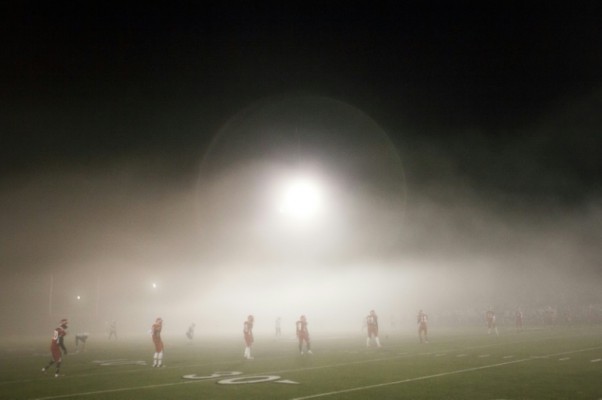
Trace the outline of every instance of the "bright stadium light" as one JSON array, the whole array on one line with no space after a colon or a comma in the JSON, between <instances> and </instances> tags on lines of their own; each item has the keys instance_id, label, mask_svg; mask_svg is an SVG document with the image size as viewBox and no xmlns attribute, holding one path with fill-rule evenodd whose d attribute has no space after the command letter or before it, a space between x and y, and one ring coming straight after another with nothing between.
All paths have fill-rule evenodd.
<instances>
[{"instance_id":1,"label":"bright stadium light","mask_svg":"<svg viewBox=\"0 0 602 400\"><path fill-rule=\"evenodd\" d=\"M297 220L305 220L318 213L322 205L322 193L317 183L311 179L303 177L295 179L287 184L282 192L279 204L279 212Z\"/></svg>"}]
</instances>

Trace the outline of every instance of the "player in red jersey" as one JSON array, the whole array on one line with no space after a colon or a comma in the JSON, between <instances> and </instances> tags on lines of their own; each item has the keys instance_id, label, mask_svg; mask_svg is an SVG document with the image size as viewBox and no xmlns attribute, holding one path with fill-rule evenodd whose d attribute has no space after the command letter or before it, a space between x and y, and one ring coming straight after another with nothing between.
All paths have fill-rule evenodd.
<instances>
[{"instance_id":1,"label":"player in red jersey","mask_svg":"<svg viewBox=\"0 0 602 400\"><path fill-rule=\"evenodd\" d=\"M151 330L152 338L155 348L155 352L153 358L153 367L163 367L163 355L164 345L161 336L162 326L163 320L159 317L152 326Z\"/></svg>"},{"instance_id":2,"label":"player in red jersey","mask_svg":"<svg viewBox=\"0 0 602 400\"><path fill-rule=\"evenodd\" d=\"M244 358L250 360L254 358L251 355L251 347L254 341L253 333L254 317L253 315L249 315L246 320L243 324L243 334L245 342Z\"/></svg>"},{"instance_id":3,"label":"player in red jersey","mask_svg":"<svg viewBox=\"0 0 602 400\"><path fill-rule=\"evenodd\" d=\"M303 349L303 343L305 342L307 354L312 354L310 338L307 326L307 321L305 315L301 315L299 320L296 323L296 333L298 340L298 346L300 354L304 354Z\"/></svg>"},{"instance_id":4,"label":"player in red jersey","mask_svg":"<svg viewBox=\"0 0 602 400\"><path fill-rule=\"evenodd\" d=\"M428 315L421 309L417 315L418 331L420 342L421 343L428 343Z\"/></svg>"},{"instance_id":5,"label":"player in red jersey","mask_svg":"<svg viewBox=\"0 0 602 400\"><path fill-rule=\"evenodd\" d=\"M488 329L488 333L489 335L494 331L497 337L498 335L499 337L499 333L496 322L496 316L494 311L490 309L486 313L485 317L487 324Z\"/></svg>"},{"instance_id":6,"label":"player in red jersey","mask_svg":"<svg viewBox=\"0 0 602 400\"><path fill-rule=\"evenodd\" d=\"M41 370L45 372L54 364L56 364L55 377L59 377L60 368L62 361L62 353L67 354L67 350L64 344L64 338L67 334L68 322L67 318L60 321L59 327L55 328L51 342L50 348L52 357L49 363Z\"/></svg>"},{"instance_id":7,"label":"player in red jersey","mask_svg":"<svg viewBox=\"0 0 602 400\"><path fill-rule=\"evenodd\" d=\"M369 314L366 318L367 334L366 346L369 347L373 338L377 347L381 347L378 334L379 334L378 320L378 316L376 314L374 310L371 310Z\"/></svg>"}]
</instances>

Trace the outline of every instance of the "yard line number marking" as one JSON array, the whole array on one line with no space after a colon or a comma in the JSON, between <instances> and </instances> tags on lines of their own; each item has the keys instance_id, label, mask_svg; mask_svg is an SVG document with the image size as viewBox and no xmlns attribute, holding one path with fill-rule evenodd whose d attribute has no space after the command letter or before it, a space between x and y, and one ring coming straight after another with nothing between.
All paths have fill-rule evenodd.
<instances>
[{"instance_id":1,"label":"yard line number marking","mask_svg":"<svg viewBox=\"0 0 602 400\"><path fill-rule=\"evenodd\" d=\"M298 384L298 382L287 380L283 380L279 375L261 375L241 376L244 372L236 371L219 371L212 374L213 375L201 376L194 374L185 375L181 378L192 380L205 380L219 378L224 378L216 382L219 384L229 385L236 384L246 384L268 382L292 384Z\"/></svg>"},{"instance_id":2,"label":"yard line number marking","mask_svg":"<svg viewBox=\"0 0 602 400\"><path fill-rule=\"evenodd\" d=\"M363 390L428 379L437 377L490 368L538 359L550 357L602 349L602 346L598 347L588 348L560 353L541 356L533 356L529 358L509 361L502 363L460 370L420 377L413 378L397 381L359 387L317 394L296 398L290 400L301 400L329 396L338 394ZM177 382L140 386L92 391L67 394L36 398L33 400L49 400L101 394L124 392L128 391L150 389L174 386L199 382L198 380L188 380L183 382ZM379 361L403 357L398 355L397 357L365 360L347 363L342 363L324 366L276 371L279 373L331 368L333 367Z\"/></svg>"}]
</instances>

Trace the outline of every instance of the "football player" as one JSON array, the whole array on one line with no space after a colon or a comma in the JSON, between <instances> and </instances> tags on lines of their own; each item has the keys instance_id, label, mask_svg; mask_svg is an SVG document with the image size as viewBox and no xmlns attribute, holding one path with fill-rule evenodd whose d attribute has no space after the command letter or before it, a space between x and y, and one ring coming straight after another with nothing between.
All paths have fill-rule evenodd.
<instances>
[{"instance_id":1,"label":"football player","mask_svg":"<svg viewBox=\"0 0 602 400\"><path fill-rule=\"evenodd\" d=\"M155 322L152 326L151 330L152 338L155 348L155 352L153 358L153 367L163 367L163 354L164 346L161 337L162 325L163 321L162 318L158 317Z\"/></svg>"},{"instance_id":2,"label":"football player","mask_svg":"<svg viewBox=\"0 0 602 400\"><path fill-rule=\"evenodd\" d=\"M369 347L373 338L377 347L381 347L378 334L379 334L378 323L378 317L373 309L366 318L367 334L366 346Z\"/></svg>"},{"instance_id":3,"label":"football player","mask_svg":"<svg viewBox=\"0 0 602 400\"><path fill-rule=\"evenodd\" d=\"M485 318L487 323L488 330L488 334L489 336L492 332L495 332L496 336L499 336L499 333L496 322L496 316L494 311L490 309L486 312Z\"/></svg>"},{"instance_id":4,"label":"football player","mask_svg":"<svg viewBox=\"0 0 602 400\"><path fill-rule=\"evenodd\" d=\"M296 333L298 340L298 346L300 354L304 355L303 348L303 343L305 342L307 354L312 354L311 348L311 344L308 330L307 325L307 321L305 315L301 315L299 320L296 323Z\"/></svg>"},{"instance_id":5,"label":"football player","mask_svg":"<svg viewBox=\"0 0 602 400\"><path fill-rule=\"evenodd\" d=\"M522 332L523 328L523 322L524 316L522 311L520 307L515 311L515 322L516 332L518 333Z\"/></svg>"},{"instance_id":6,"label":"football player","mask_svg":"<svg viewBox=\"0 0 602 400\"><path fill-rule=\"evenodd\" d=\"M418 331L420 342L421 343L428 343L428 315L421 309L417 315Z\"/></svg>"},{"instance_id":7,"label":"football player","mask_svg":"<svg viewBox=\"0 0 602 400\"><path fill-rule=\"evenodd\" d=\"M250 360L254 358L251 355L251 347L254 341L253 334L254 315L249 315L246 320L243 324L243 334L246 347L244 351L244 358Z\"/></svg>"},{"instance_id":8,"label":"football player","mask_svg":"<svg viewBox=\"0 0 602 400\"><path fill-rule=\"evenodd\" d=\"M196 325L194 324L196 323L192 323L189 327L186 333L186 337L190 340L192 341L194 337L194 333Z\"/></svg>"},{"instance_id":9,"label":"football player","mask_svg":"<svg viewBox=\"0 0 602 400\"><path fill-rule=\"evenodd\" d=\"M112 321L109 328L109 334L108 338L110 341L113 337L116 341L117 340L116 321Z\"/></svg>"},{"instance_id":10,"label":"football player","mask_svg":"<svg viewBox=\"0 0 602 400\"><path fill-rule=\"evenodd\" d=\"M60 322L58 327L54 330L52 339L51 340L50 351L51 349L51 359L47 365L41 370L45 372L54 364L56 364L55 373L55 377L59 376L60 369L62 361L62 353L67 354L67 350L64 344L64 338L67 333L68 323L68 319L62 319Z\"/></svg>"},{"instance_id":11,"label":"football player","mask_svg":"<svg viewBox=\"0 0 602 400\"><path fill-rule=\"evenodd\" d=\"M276 337L280 337L281 335L281 317L277 317L275 321L275 335Z\"/></svg>"},{"instance_id":12,"label":"football player","mask_svg":"<svg viewBox=\"0 0 602 400\"><path fill-rule=\"evenodd\" d=\"M89 333L85 332L83 333L76 333L75 338L75 343L76 353L79 353L79 351L85 351L85 348L87 340L89 336ZM81 346L80 348L80 344L81 342Z\"/></svg>"}]
</instances>

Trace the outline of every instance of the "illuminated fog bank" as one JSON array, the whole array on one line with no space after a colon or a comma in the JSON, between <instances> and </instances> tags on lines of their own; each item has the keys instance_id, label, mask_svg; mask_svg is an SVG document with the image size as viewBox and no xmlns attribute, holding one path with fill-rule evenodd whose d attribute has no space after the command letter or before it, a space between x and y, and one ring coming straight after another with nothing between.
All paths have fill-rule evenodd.
<instances>
[{"instance_id":1,"label":"illuminated fog bank","mask_svg":"<svg viewBox=\"0 0 602 400\"><path fill-rule=\"evenodd\" d=\"M306 314L311 326L319 330L360 330L362 318L372 309L394 301L374 296L387 278L379 274L376 259L386 260L396 249L402 235L406 196L404 172L397 152L386 134L375 121L353 106L324 97L299 96L270 98L252 105L231 118L219 131L201 163L197 187L198 222L200 231L199 250L212 285L204 295L203 305L209 304L223 315L237 315L239 319L249 313L256 314L258 330L271 330L277 317L290 326L302 314ZM359 267L363 260L369 260L370 265Z\"/></svg>"},{"instance_id":2,"label":"illuminated fog bank","mask_svg":"<svg viewBox=\"0 0 602 400\"><path fill-rule=\"evenodd\" d=\"M275 97L255 104L232 117L218 133L202 161L197 188L199 225L202 235L200 245L206 257L218 265L242 262L248 266L269 264L288 268L293 265L344 264L359 257L372 257L392 251L401 236L406 193L401 160L386 134L373 120L359 110L347 104L326 97Z\"/></svg>"}]
</instances>

